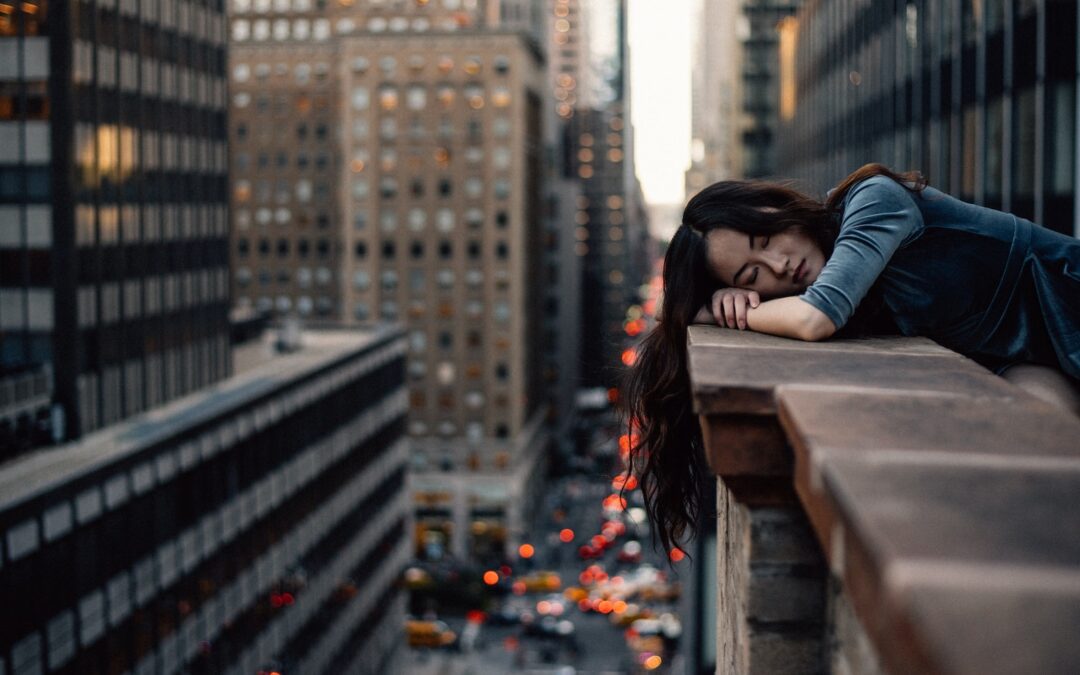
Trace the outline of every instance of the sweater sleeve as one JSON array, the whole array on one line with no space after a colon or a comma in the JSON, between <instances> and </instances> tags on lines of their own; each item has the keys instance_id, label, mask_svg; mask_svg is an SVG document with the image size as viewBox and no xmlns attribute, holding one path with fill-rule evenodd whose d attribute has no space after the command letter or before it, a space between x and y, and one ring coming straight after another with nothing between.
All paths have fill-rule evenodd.
<instances>
[{"instance_id":1,"label":"sweater sleeve","mask_svg":"<svg viewBox=\"0 0 1080 675\"><path fill-rule=\"evenodd\" d=\"M799 297L827 315L838 329L845 325L898 248L914 233L921 231L923 224L922 216L910 191L886 176L874 176L855 185L846 197L840 231L833 251L817 280Z\"/></svg>"}]
</instances>

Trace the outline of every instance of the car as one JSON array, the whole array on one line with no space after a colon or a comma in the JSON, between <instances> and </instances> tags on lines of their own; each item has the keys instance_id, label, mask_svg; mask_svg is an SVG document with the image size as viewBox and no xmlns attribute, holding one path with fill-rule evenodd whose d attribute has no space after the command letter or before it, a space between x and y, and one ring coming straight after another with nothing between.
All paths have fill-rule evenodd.
<instances>
[{"instance_id":1,"label":"car","mask_svg":"<svg viewBox=\"0 0 1080 675\"><path fill-rule=\"evenodd\" d=\"M444 622L436 620L425 620L409 619L404 623L409 647L426 647L431 648L450 647L457 641L457 635Z\"/></svg>"},{"instance_id":2,"label":"car","mask_svg":"<svg viewBox=\"0 0 1080 675\"><path fill-rule=\"evenodd\" d=\"M561 579L558 574L552 571L537 571L522 577L518 580L524 583L527 592L557 592L561 590L562 586Z\"/></svg>"},{"instance_id":3,"label":"car","mask_svg":"<svg viewBox=\"0 0 1080 675\"><path fill-rule=\"evenodd\" d=\"M579 547L578 552L579 557L583 560L590 560L600 558L603 556L604 548L596 547L590 544L585 544Z\"/></svg>"}]
</instances>

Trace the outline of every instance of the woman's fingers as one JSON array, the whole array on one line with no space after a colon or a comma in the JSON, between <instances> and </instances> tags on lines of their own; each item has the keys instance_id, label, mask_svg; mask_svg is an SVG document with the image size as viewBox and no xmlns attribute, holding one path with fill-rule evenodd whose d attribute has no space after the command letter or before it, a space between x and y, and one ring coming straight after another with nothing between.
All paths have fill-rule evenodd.
<instances>
[{"instance_id":1,"label":"woman's fingers","mask_svg":"<svg viewBox=\"0 0 1080 675\"><path fill-rule=\"evenodd\" d=\"M734 304L735 316L738 327L741 331L747 327L746 316L749 303L749 297L740 295Z\"/></svg>"},{"instance_id":2,"label":"woman's fingers","mask_svg":"<svg viewBox=\"0 0 1080 675\"><path fill-rule=\"evenodd\" d=\"M754 308L758 307L760 303L760 297L757 291L749 291L747 295L749 302L751 307Z\"/></svg>"},{"instance_id":3,"label":"woman's fingers","mask_svg":"<svg viewBox=\"0 0 1080 675\"><path fill-rule=\"evenodd\" d=\"M736 312L735 308L736 302L735 298L733 294L725 294L723 301L723 314L725 321L725 325L730 328L736 328Z\"/></svg>"}]
</instances>

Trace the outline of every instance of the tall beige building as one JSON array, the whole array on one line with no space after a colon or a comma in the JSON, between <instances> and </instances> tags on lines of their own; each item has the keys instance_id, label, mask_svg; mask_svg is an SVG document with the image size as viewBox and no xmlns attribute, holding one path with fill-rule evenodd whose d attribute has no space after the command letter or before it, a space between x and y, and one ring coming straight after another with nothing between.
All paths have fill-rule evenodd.
<instances>
[{"instance_id":1,"label":"tall beige building","mask_svg":"<svg viewBox=\"0 0 1080 675\"><path fill-rule=\"evenodd\" d=\"M519 29L529 3L509 8L461 0L360 1L260 0L232 18L234 296L239 305L360 325L384 321L405 323L409 338L408 379L414 491L418 505L419 542L428 549L446 547L458 555L497 555L521 538L523 508L546 438L542 423L539 330L542 284L538 283L541 262L542 102L545 92L543 55L529 31ZM503 11L517 20L510 29L500 23Z\"/></svg>"},{"instance_id":2,"label":"tall beige building","mask_svg":"<svg viewBox=\"0 0 1080 675\"><path fill-rule=\"evenodd\" d=\"M742 105L743 41L748 37L749 27L742 10L742 3L734 0L722 2L701 0L696 8L698 32L694 37L693 55L691 131L692 135L691 164L685 175L686 196L691 196L713 182L740 177L742 170L741 133L746 124Z\"/></svg>"}]
</instances>

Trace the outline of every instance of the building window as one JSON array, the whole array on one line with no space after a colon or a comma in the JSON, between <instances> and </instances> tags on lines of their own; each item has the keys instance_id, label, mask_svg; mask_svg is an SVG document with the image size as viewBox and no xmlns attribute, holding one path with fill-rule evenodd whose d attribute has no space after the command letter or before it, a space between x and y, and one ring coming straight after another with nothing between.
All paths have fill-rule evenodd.
<instances>
[{"instance_id":1,"label":"building window","mask_svg":"<svg viewBox=\"0 0 1080 675\"><path fill-rule=\"evenodd\" d=\"M408 88L407 93L407 107L412 110L423 110L426 106L426 91L424 87L419 85L413 85Z\"/></svg>"},{"instance_id":2,"label":"building window","mask_svg":"<svg viewBox=\"0 0 1080 675\"><path fill-rule=\"evenodd\" d=\"M413 259L421 259L424 254L424 247L422 243L418 241L414 241L411 245L410 250L411 255Z\"/></svg>"},{"instance_id":3,"label":"building window","mask_svg":"<svg viewBox=\"0 0 1080 675\"><path fill-rule=\"evenodd\" d=\"M394 242L390 241L384 241L382 249L382 258L386 260L393 260L396 255L396 248Z\"/></svg>"}]
</instances>

